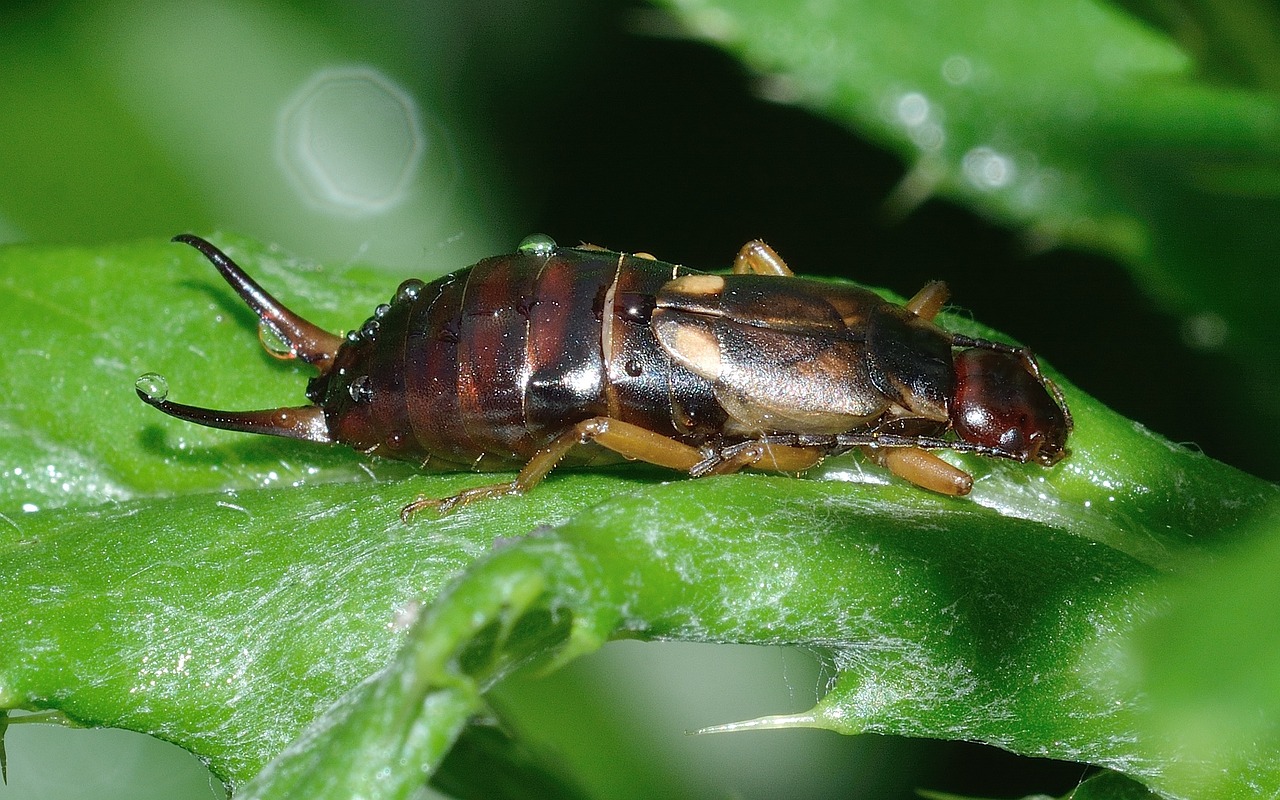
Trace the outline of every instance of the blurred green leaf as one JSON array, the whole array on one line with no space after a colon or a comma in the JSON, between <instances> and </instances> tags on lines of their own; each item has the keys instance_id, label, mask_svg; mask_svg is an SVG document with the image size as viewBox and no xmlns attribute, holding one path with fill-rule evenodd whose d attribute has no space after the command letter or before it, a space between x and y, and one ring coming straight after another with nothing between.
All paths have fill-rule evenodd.
<instances>
[{"instance_id":1,"label":"blurred green leaf","mask_svg":"<svg viewBox=\"0 0 1280 800\"><path fill-rule=\"evenodd\" d=\"M24 474L56 455L68 486L6 485L0 543L0 654L0 708L58 708L79 721L147 731L188 748L236 786L276 759L245 791L253 796L346 796L354 789L402 797L442 763L455 737L483 707L483 691L514 669L552 666L616 637L803 645L823 653L838 673L832 692L814 709L735 727L799 725L991 741L1014 751L1110 765L1173 796L1188 796L1166 753L1134 745L1139 688L1116 681L1109 664L1134 628L1160 611L1165 573L1183 573L1257 528L1276 529L1280 503L1275 487L1156 437L1062 382L1077 420L1073 457L1052 470L958 456L977 479L973 495L960 501L915 490L854 459L833 459L812 481L752 475L659 484L636 470L557 474L533 493L402 526L395 509L418 493L442 496L493 476L408 476L377 464L378 481L342 482L374 467L354 453L197 428L161 416L133 397L132 376L154 368L168 374L176 398L234 408L297 402L303 375L257 354L253 320L193 251L154 241L100 251L21 247L0 251L0 285L22 341L2 352L20 390L0 411L0 464ZM352 325L395 283L360 272L319 273L244 242L219 236L251 273L303 314L336 331ZM1242 763L1227 789L1280 783L1273 759ZM993 333L970 321L948 317L943 324L976 336ZM420 619L407 640L395 627L420 609ZM111 495L71 475L110 481Z\"/></svg>"},{"instance_id":2,"label":"blurred green leaf","mask_svg":"<svg viewBox=\"0 0 1280 800\"><path fill-rule=\"evenodd\" d=\"M1239 775L1249 773L1251 765L1280 759L1280 626L1273 609L1280 607L1280 584L1275 576L1280 560L1280 526L1260 525L1254 537L1216 562L1199 569L1171 587L1170 601L1159 615L1140 626L1113 668L1121 683L1140 688L1150 697L1140 723L1146 750L1166 749L1183 754L1173 767L1183 781L1199 786L1199 797L1231 796Z\"/></svg>"},{"instance_id":3,"label":"blurred green leaf","mask_svg":"<svg viewBox=\"0 0 1280 800\"><path fill-rule=\"evenodd\" d=\"M1226 346L1254 377L1252 407L1275 423L1280 357L1272 344L1280 333L1271 299L1280 292L1275 256L1280 246L1280 96L1211 82L1173 38L1108 2L985 0L901 4L756 0L665 0L695 33L723 46L760 74L760 92L770 98L802 104L889 148L911 165L890 207L902 214L933 194L948 197L1022 231L1035 248L1063 244L1101 250L1128 263L1146 289L1190 316L1199 347ZM1276 18L1273 12L1258 15L1259 25Z\"/></svg>"},{"instance_id":4,"label":"blurred green leaf","mask_svg":"<svg viewBox=\"0 0 1280 800\"><path fill-rule=\"evenodd\" d=\"M341 261L362 255L391 266L420 265L426 252L443 253L463 265L495 250L494 243L512 235L504 223L506 198L486 191L481 205L459 188L463 177L482 184L490 168L487 151L460 147L472 134L446 98L459 91L447 68L429 69L410 50L415 28L443 41L466 38L481 12L433 4L401 8L383 31L369 9L330 4L300 6L286 3L177 5L161 0L84 0L5 9L1 14L0 67L7 79L0 83L0 140L6 143L6 158L0 161L0 237L39 242L99 243L218 225L262 234L299 252ZM526 41L553 48L563 29L540 30L543 19L533 19L523 31ZM450 59L452 48L425 48L423 58L433 62Z\"/></svg>"}]
</instances>

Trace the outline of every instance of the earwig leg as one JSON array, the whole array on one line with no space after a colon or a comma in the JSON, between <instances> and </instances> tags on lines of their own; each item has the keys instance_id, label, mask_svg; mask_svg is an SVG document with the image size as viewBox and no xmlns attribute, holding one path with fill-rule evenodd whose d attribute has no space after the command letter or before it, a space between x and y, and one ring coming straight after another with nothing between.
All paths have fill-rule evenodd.
<instances>
[{"instance_id":1,"label":"earwig leg","mask_svg":"<svg viewBox=\"0 0 1280 800\"><path fill-rule=\"evenodd\" d=\"M876 448L864 447L863 451L869 458L887 468L896 475L920 487L942 494L953 496L961 496L969 493L973 484L972 476L931 453L917 447Z\"/></svg>"},{"instance_id":2,"label":"earwig leg","mask_svg":"<svg viewBox=\"0 0 1280 800\"><path fill-rule=\"evenodd\" d=\"M758 470L792 473L804 472L818 465L825 458L826 454L824 450L816 448L807 448L771 446L766 444L763 448L762 458L748 466Z\"/></svg>"},{"instance_id":3,"label":"earwig leg","mask_svg":"<svg viewBox=\"0 0 1280 800\"><path fill-rule=\"evenodd\" d=\"M932 320L949 298L950 294L949 289L945 283L940 281L931 281L915 294L905 305L908 310L925 320Z\"/></svg>"},{"instance_id":4,"label":"earwig leg","mask_svg":"<svg viewBox=\"0 0 1280 800\"><path fill-rule=\"evenodd\" d=\"M753 240L743 245L735 258L732 270L734 274L754 273L764 275L787 276L794 276L793 272L778 253L761 240Z\"/></svg>"},{"instance_id":5,"label":"earwig leg","mask_svg":"<svg viewBox=\"0 0 1280 800\"><path fill-rule=\"evenodd\" d=\"M577 438L583 443L593 441L627 458L686 472L702 459L702 454L698 449L636 425L605 417L598 417L575 426L575 430L582 429ZM542 474L550 470L549 465Z\"/></svg>"},{"instance_id":6,"label":"earwig leg","mask_svg":"<svg viewBox=\"0 0 1280 800\"><path fill-rule=\"evenodd\" d=\"M596 417L577 424L537 452L512 482L476 487L447 498L420 497L402 509L401 518L406 522L418 511L431 506L443 514L477 500L523 493L537 485L575 446L593 441L627 458L687 472L703 459L698 449L632 424L605 417Z\"/></svg>"},{"instance_id":7,"label":"earwig leg","mask_svg":"<svg viewBox=\"0 0 1280 800\"><path fill-rule=\"evenodd\" d=\"M765 471L796 473L804 472L820 463L828 452L824 448L775 445L758 441L749 441L715 451L692 468L689 473L694 477L730 474L747 467Z\"/></svg>"}]
</instances>

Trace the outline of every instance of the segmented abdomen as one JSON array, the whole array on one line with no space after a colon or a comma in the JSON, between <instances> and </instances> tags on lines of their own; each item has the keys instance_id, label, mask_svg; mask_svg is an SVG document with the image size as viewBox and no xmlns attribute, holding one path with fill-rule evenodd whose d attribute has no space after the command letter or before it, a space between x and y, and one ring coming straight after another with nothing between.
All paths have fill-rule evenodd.
<instances>
[{"instance_id":1,"label":"segmented abdomen","mask_svg":"<svg viewBox=\"0 0 1280 800\"><path fill-rule=\"evenodd\" d=\"M687 270L656 261L608 252L563 248L546 255L522 253L492 258L426 285L405 284L390 304L341 349L324 393L327 418L338 439L385 456L421 460L432 456L455 464L490 466L522 463L575 422L595 416L610 416L695 444L718 431L726 418L708 383L669 359L649 327L655 294L663 284Z\"/></svg>"}]
</instances>

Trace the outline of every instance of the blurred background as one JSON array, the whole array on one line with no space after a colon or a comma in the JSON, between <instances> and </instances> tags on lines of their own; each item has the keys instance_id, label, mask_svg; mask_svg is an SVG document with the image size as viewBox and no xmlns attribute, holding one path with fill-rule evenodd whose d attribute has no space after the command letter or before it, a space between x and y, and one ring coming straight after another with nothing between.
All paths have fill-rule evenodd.
<instances>
[{"instance_id":1,"label":"blurred background","mask_svg":"<svg viewBox=\"0 0 1280 800\"><path fill-rule=\"evenodd\" d=\"M1127 150L1098 145L1132 219L1087 236L1036 225L996 207L939 199L910 147L926 150L930 108L901 93L895 112L917 140L896 148L891 136L807 111L806 94L703 42L717 21L691 2L683 22L671 11L637 2L326 2L89 0L9 3L0 12L0 242L93 245L193 231L241 233L324 264L367 263L397 275L435 276L513 248L527 233L544 232L566 245L585 241L707 269L725 268L743 241L764 237L801 273L841 275L908 295L932 278L949 281L955 303L983 322L1022 339L1079 387L1163 435L1270 480L1280 477L1273 450L1280 421L1275 354L1255 344L1276 341L1272 307L1279 177L1274 148L1258 154L1233 141L1207 154L1214 130ZM515 727L561 755L605 796L909 798L916 786L988 797L1067 792L1083 775L1081 767L1022 759L979 746L795 731L692 738L685 731L734 719L809 708L826 679L808 654L777 649L619 643L546 680L514 682L498 698ZM7 734L9 797L219 797L222 792L191 756L133 733L14 726ZM1240 3L1242 18L1206 12L1201 3L1153 2L1106 8L1146 36L1168 37L1195 60L1169 69L1231 92L1273 93L1280 88L1276 8L1268 3ZM1152 219L1196 237L1204 223L1221 238L1192 241L1180 283L1159 272L1171 245L1140 227ZM1007 164L995 152L962 164L975 184L1001 185ZM964 82L970 61L942 61L945 82ZM1274 107L1258 106L1253 136L1275 129ZM1227 150L1234 171L1211 170ZM1102 102L1078 113L1107 114Z\"/></svg>"}]
</instances>

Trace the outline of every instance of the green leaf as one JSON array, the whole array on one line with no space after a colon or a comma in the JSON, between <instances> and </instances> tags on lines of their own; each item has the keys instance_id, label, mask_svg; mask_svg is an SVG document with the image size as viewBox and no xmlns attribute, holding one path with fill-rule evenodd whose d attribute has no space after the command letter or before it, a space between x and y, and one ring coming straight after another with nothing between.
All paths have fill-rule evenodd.
<instances>
[{"instance_id":1,"label":"green leaf","mask_svg":"<svg viewBox=\"0 0 1280 800\"><path fill-rule=\"evenodd\" d=\"M13 246L0 249L0 316L8 324L0 364L9 383L0 417L0 511L101 503L157 494L408 475L399 465L363 463L339 449L321 449L215 432L197 426L172 424L138 401L133 386L138 375L156 371L170 379L174 399L218 407L270 407L302 404L308 369L278 366L256 341L256 320L202 256L186 245L156 241L93 250ZM321 271L255 245L248 249L235 237L214 236L233 258L251 257L254 276L284 301L320 325L342 330L359 325L375 304L391 297L396 281L366 270Z\"/></svg>"},{"instance_id":2,"label":"green leaf","mask_svg":"<svg viewBox=\"0 0 1280 800\"><path fill-rule=\"evenodd\" d=\"M67 475L87 463L117 487L107 496L83 482L7 486L0 531L0 701L0 708L57 708L80 722L143 730L186 747L247 796L404 796L439 765L483 705L484 691L516 669L549 669L614 637L801 645L821 653L837 672L832 691L815 709L736 727L791 725L986 740L1019 752L1106 764L1173 797L1191 797L1172 751L1134 743L1142 690L1115 678L1110 663L1135 628L1164 608L1166 576L1184 574L1255 530L1280 528L1277 488L1154 436L1061 381L1077 421L1071 458L1054 469L955 457L977 480L970 498L944 498L909 487L856 458L834 459L810 479L747 475L656 483L650 470L559 472L534 492L402 526L395 510L418 493L441 497L494 476L410 475L345 451L194 428L157 414L133 397L133 374L154 368L168 373L176 399L234 408L298 401L304 376L255 354L254 324L205 265L177 245L141 242L100 252L15 247L0 252L5 310L23 313L3 357L18 359L19 392L0 412L0 455L10 476L58 457ZM389 296L392 282L357 272L296 274L286 259L241 242L233 253L281 299L331 330L357 324L371 303ZM1250 785L1280 785L1272 759L1237 764L1223 797ZM973 335L993 335L973 322L947 317L945 324ZM419 617L407 637L396 620Z\"/></svg>"},{"instance_id":3,"label":"green leaf","mask_svg":"<svg viewBox=\"0 0 1280 800\"><path fill-rule=\"evenodd\" d=\"M424 690L404 704L418 711L430 730L451 730L478 709L449 705L436 717L434 696L464 687L475 692L528 660L555 665L616 636L805 645L826 651L838 675L833 691L812 711L727 726L722 730L805 725L841 730L980 739L1023 753L1087 761L1119 768L1175 797L1193 797L1178 783L1175 753L1148 753L1132 740L1139 697L1108 679L1110 663L1095 654L1114 650L1159 601L1159 572L1133 557L1036 521L1019 520L979 506L928 496L905 487L736 475L714 480L672 483L605 502L555 529L545 529L486 556L426 612L402 654L413 653L412 667L392 667L377 680L383 691L365 690L325 715L311 731L332 731L336 740L361 740L369 725L346 716L353 705L370 718L385 716L388 691L409 681ZM292 778L281 791L265 772L247 796L337 796L316 772L313 757L285 753L273 769ZM1230 789L1277 783L1274 763L1247 764ZM1252 489L1234 498L1274 517L1276 497L1272 488L1243 479ZM440 753L416 753L412 764L427 771ZM1197 455L1183 454L1209 478L1217 468ZM372 737L362 753L385 750L381 738ZM1178 493L1165 485L1151 490L1175 498ZM548 636L560 644L543 649L536 645Z\"/></svg>"}]
</instances>

